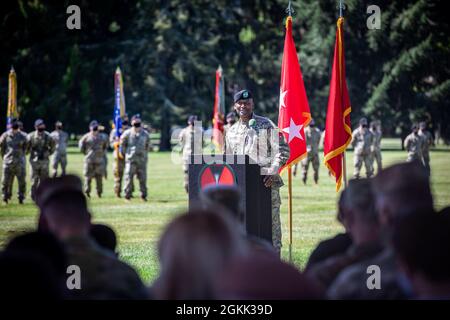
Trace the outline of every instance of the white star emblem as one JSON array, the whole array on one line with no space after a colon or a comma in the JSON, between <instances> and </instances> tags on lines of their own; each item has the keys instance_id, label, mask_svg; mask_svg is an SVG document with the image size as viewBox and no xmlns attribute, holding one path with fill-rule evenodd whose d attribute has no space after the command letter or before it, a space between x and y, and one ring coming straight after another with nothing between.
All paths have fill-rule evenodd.
<instances>
[{"instance_id":1,"label":"white star emblem","mask_svg":"<svg viewBox=\"0 0 450 320\"><path fill-rule=\"evenodd\" d=\"M279 106L280 110L282 107L286 108L285 99L286 93L287 95L287 90L283 92L281 88L280 87L280 91Z\"/></svg>"},{"instance_id":2,"label":"white star emblem","mask_svg":"<svg viewBox=\"0 0 450 320\"><path fill-rule=\"evenodd\" d=\"M296 125L291 117L290 122L290 126L282 129L284 130L281 130L289 135L288 142L289 143L296 137L300 139L300 140L304 140L300 132L303 127L303 125Z\"/></svg>"}]
</instances>

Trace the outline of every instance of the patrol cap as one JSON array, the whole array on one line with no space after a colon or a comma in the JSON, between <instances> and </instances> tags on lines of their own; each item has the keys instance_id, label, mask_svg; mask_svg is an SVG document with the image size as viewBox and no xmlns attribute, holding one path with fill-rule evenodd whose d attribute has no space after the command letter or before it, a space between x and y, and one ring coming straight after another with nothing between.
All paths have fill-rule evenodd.
<instances>
[{"instance_id":1,"label":"patrol cap","mask_svg":"<svg viewBox=\"0 0 450 320\"><path fill-rule=\"evenodd\" d=\"M61 121L56 121L55 124L55 126L62 126L63 125Z\"/></svg>"},{"instance_id":2,"label":"patrol cap","mask_svg":"<svg viewBox=\"0 0 450 320\"><path fill-rule=\"evenodd\" d=\"M134 122L132 121L137 121L137 120L141 121L141 117L140 114L136 114L132 116L131 121Z\"/></svg>"},{"instance_id":3,"label":"patrol cap","mask_svg":"<svg viewBox=\"0 0 450 320\"><path fill-rule=\"evenodd\" d=\"M229 112L226 116L227 120L229 118L235 118L236 116L234 112Z\"/></svg>"},{"instance_id":4,"label":"patrol cap","mask_svg":"<svg viewBox=\"0 0 450 320\"><path fill-rule=\"evenodd\" d=\"M313 119L311 119L309 125L311 126L315 126L315 120Z\"/></svg>"},{"instance_id":5,"label":"patrol cap","mask_svg":"<svg viewBox=\"0 0 450 320\"><path fill-rule=\"evenodd\" d=\"M368 123L367 119L363 117L363 119L362 117L359 121L359 125L367 125Z\"/></svg>"},{"instance_id":6,"label":"patrol cap","mask_svg":"<svg viewBox=\"0 0 450 320\"><path fill-rule=\"evenodd\" d=\"M43 120L41 119L37 119L34 124L35 127L37 127L45 124Z\"/></svg>"},{"instance_id":7,"label":"patrol cap","mask_svg":"<svg viewBox=\"0 0 450 320\"><path fill-rule=\"evenodd\" d=\"M97 125L97 128L99 124L97 120L92 120L89 125L90 128L96 127Z\"/></svg>"},{"instance_id":8,"label":"patrol cap","mask_svg":"<svg viewBox=\"0 0 450 320\"><path fill-rule=\"evenodd\" d=\"M198 119L196 115L190 115L188 118L188 123L194 123Z\"/></svg>"},{"instance_id":9,"label":"patrol cap","mask_svg":"<svg viewBox=\"0 0 450 320\"><path fill-rule=\"evenodd\" d=\"M39 185L36 191L36 198L35 200L38 207L41 208L52 198L63 193L70 192L78 192L83 194L82 185L82 181L78 176L72 175L64 175L64 176L53 178L49 178L43 181Z\"/></svg>"},{"instance_id":10,"label":"patrol cap","mask_svg":"<svg viewBox=\"0 0 450 320\"><path fill-rule=\"evenodd\" d=\"M426 122L422 121L424 122L420 122L419 126L421 129L425 129L427 126Z\"/></svg>"},{"instance_id":11,"label":"patrol cap","mask_svg":"<svg viewBox=\"0 0 450 320\"><path fill-rule=\"evenodd\" d=\"M418 123L417 125L416 123L412 125L411 130L418 130L419 128Z\"/></svg>"},{"instance_id":12,"label":"patrol cap","mask_svg":"<svg viewBox=\"0 0 450 320\"><path fill-rule=\"evenodd\" d=\"M235 103L240 100L247 100L252 98L252 95L250 91L246 89L245 89L238 92L234 95L234 103Z\"/></svg>"}]
</instances>

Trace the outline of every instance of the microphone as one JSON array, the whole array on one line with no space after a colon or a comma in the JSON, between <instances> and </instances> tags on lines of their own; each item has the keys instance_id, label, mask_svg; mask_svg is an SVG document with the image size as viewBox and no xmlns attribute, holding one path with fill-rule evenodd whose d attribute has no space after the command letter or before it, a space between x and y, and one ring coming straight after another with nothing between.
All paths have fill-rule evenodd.
<instances>
[{"instance_id":1,"label":"microphone","mask_svg":"<svg viewBox=\"0 0 450 320\"><path fill-rule=\"evenodd\" d=\"M255 131L258 135L258 127L256 125L256 120L254 119L250 119L249 123L248 121L248 126L254 130L255 130Z\"/></svg>"}]
</instances>

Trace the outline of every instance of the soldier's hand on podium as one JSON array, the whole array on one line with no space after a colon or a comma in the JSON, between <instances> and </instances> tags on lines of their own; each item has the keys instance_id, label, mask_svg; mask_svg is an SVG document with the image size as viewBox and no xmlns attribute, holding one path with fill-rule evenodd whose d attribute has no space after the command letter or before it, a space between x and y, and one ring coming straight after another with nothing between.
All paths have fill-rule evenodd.
<instances>
[{"instance_id":1,"label":"soldier's hand on podium","mask_svg":"<svg viewBox=\"0 0 450 320\"><path fill-rule=\"evenodd\" d=\"M269 176L265 176L263 180L265 187L270 188L272 186L273 182L273 176L271 175L267 175Z\"/></svg>"}]
</instances>

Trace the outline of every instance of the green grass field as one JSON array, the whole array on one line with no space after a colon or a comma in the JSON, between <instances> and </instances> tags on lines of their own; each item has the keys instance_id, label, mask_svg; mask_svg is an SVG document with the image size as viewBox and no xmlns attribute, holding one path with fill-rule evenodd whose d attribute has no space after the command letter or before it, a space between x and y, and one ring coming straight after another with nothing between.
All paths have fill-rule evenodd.
<instances>
[{"instance_id":1,"label":"green grass field","mask_svg":"<svg viewBox=\"0 0 450 320\"><path fill-rule=\"evenodd\" d=\"M113 196L113 178L111 170L112 155L109 153L108 178L104 186L104 196L101 200L94 197L90 200L90 207L95 221L111 225L118 233L120 256L138 270L144 280L149 284L156 276L159 268L156 250L157 241L165 225L175 216L187 207L187 196L182 185L183 177L181 166L172 164L170 153L151 153L149 157L148 172L149 202L145 203L135 198L130 204ZM335 219L335 207L337 196L333 179L329 177L323 164L320 169L320 184L316 186L310 181L305 187L298 176L293 179L293 261L299 268L303 267L311 251L318 242L339 232L341 228ZM9 239L15 235L35 228L37 217L37 209L28 197L24 206L19 206L15 197L9 205L0 205L0 249ZM440 147L431 153L432 169L432 182L436 205L438 209L450 204L450 148ZM400 144L398 139L384 139L383 144L383 159L384 166L405 160L406 154L398 149ZM284 245L282 255L284 259L288 259L287 186L282 191L282 213L283 241ZM76 149L70 149L68 160L69 164L68 171L77 174L81 174L83 157ZM349 178L353 172L352 165L353 156L351 150L347 155L347 171Z\"/></svg>"}]
</instances>

